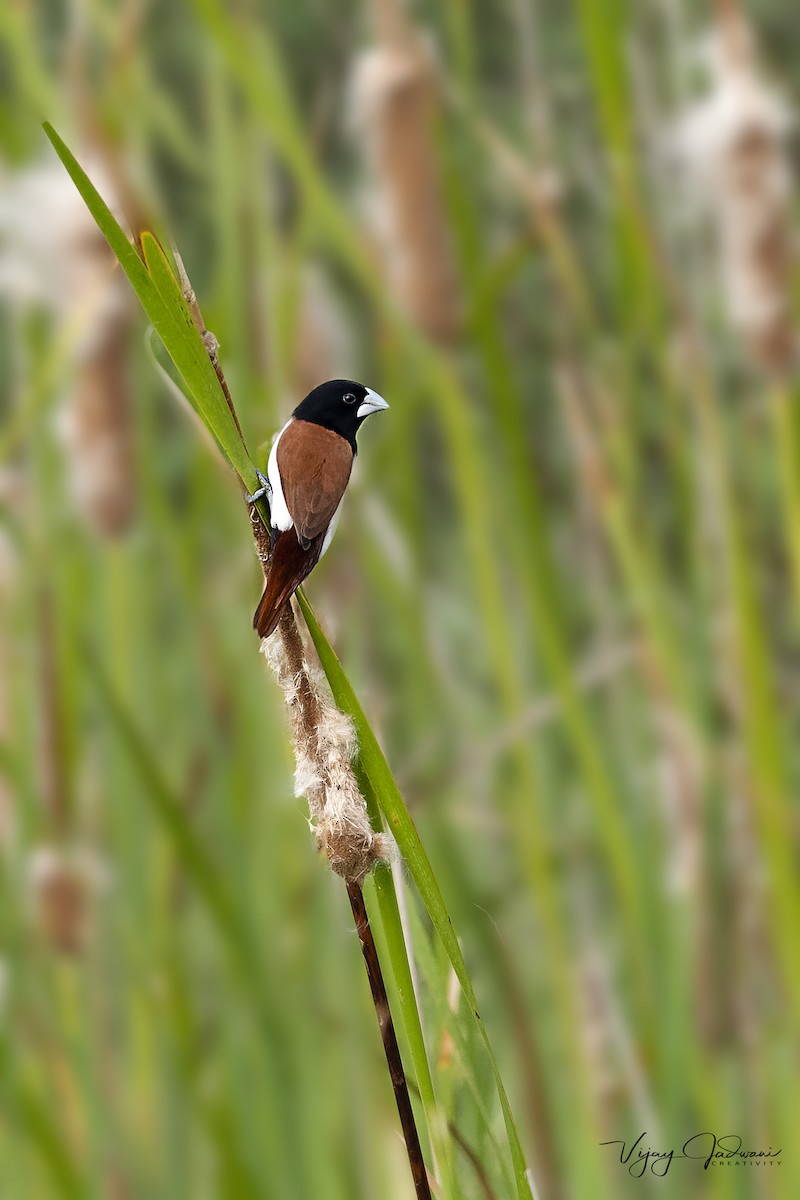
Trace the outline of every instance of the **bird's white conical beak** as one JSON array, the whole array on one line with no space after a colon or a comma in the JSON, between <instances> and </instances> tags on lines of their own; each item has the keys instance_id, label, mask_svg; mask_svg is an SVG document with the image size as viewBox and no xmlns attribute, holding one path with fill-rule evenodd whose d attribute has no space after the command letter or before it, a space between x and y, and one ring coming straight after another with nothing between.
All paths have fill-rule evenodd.
<instances>
[{"instance_id":1,"label":"bird's white conical beak","mask_svg":"<svg viewBox=\"0 0 800 1200\"><path fill-rule=\"evenodd\" d=\"M388 409L389 405L378 393L368 388L366 396L358 408L356 413L357 419L362 419L372 413L383 410Z\"/></svg>"}]
</instances>

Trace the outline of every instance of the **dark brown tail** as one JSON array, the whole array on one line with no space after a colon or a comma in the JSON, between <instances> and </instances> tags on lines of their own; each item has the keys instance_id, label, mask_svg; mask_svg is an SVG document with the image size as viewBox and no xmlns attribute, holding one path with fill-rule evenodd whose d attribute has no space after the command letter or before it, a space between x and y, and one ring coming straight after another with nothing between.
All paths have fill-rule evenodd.
<instances>
[{"instance_id":1,"label":"dark brown tail","mask_svg":"<svg viewBox=\"0 0 800 1200\"><path fill-rule=\"evenodd\" d=\"M253 626L261 638L269 637L277 626L283 606L315 566L319 558L324 538L324 531L312 540L307 548L302 547L293 528L287 531L279 533L275 542L269 564L265 588L253 618Z\"/></svg>"}]
</instances>

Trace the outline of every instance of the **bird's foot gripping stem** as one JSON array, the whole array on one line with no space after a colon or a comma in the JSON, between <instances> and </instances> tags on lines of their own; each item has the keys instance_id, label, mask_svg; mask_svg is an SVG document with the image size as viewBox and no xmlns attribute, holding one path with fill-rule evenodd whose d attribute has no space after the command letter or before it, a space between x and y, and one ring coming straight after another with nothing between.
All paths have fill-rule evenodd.
<instances>
[{"instance_id":1,"label":"bird's foot gripping stem","mask_svg":"<svg viewBox=\"0 0 800 1200\"><path fill-rule=\"evenodd\" d=\"M260 499L265 498L271 503L272 492L272 488L267 477L261 471L256 468L256 474L261 485L253 494L246 497L246 501L248 505L254 504Z\"/></svg>"}]
</instances>

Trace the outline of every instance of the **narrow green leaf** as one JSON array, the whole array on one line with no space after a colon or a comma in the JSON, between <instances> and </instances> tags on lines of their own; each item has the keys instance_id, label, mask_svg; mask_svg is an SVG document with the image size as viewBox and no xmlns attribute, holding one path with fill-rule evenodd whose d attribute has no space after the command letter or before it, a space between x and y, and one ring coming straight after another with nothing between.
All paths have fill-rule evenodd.
<instances>
[{"instance_id":1,"label":"narrow green leaf","mask_svg":"<svg viewBox=\"0 0 800 1200\"><path fill-rule=\"evenodd\" d=\"M514 1167L517 1193L521 1200L530 1200L531 1192L527 1177L524 1156L515 1122L485 1027L479 1013L475 994L453 926L432 867L382 751L351 685L301 589L297 596L305 620L337 704L354 719L359 741L359 762L371 785L384 817L399 847L436 930L444 945L490 1059L503 1112Z\"/></svg>"},{"instance_id":2,"label":"narrow green leaf","mask_svg":"<svg viewBox=\"0 0 800 1200\"><path fill-rule=\"evenodd\" d=\"M172 268L156 238L146 231L141 238L144 261L140 257L109 209L71 152L50 124L45 122L44 130L130 282L152 324L184 380L191 400L245 486L254 491L257 486L257 477L238 428Z\"/></svg>"},{"instance_id":3,"label":"narrow green leaf","mask_svg":"<svg viewBox=\"0 0 800 1200\"><path fill-rule=\"evenodd\" d=\"M148 303L152 304L153 287L144 264L112 213L66 145L49 122L45 122L42 127L71 178L146 309Z\"/></svg>"},{"instance_id":4,"label":"narrow green leaf","mask_svg":"<svg viewBox=\"0 0 800 1200\"><path fill-rule=\"evenodd\" d=\"M446 1116L436 1097L411 972L392 871L386 864L380 864L373 873L371 879L380 916L380 923L384 944L396 990L397 1002L437 1163L445 1196L450 1196L454 1191L451 1143ZM369 780L362 771L364 790L372 791ZM365 897L369 909L371 896L367 891Z\"/></svg>"},{"instance_id":5,"label":"narrow green leaf","mask_svg":"<svg viewBox=\"0 0 800 1200\"><path fill-rule=\"evenodd\" d=\"M8 1096L17 1119L15 1124L20 1127L25 1138L37 1152L53 1186L52 1196L63 1196L66 1200L81 1194L81 1178L79 1165L75 1161L57 1122L52 1118L50 1108L42 1102L22 1076L11 1059L9 1049L4 1043L0 1048L0 1066L4 1078L9 1087Z\"/></svg>"},{"instance_id":6,"label":"narrow green leaf","mask_svg":"<svg viewBox=\"0 0 800 1200\"><path fill-rule=\"evenodd\" d=\"M252 466L240 432L203 343L197 331L173 270L157 240L148 232L142 235L142 249L150 277L162 300L170 318L170 340L155 326L167 349L184 378L200 414L220 445L234 469L242 480L252 479Z\"/></svg>"},{"instance_id":7,"label":"narrow green leaf","mask_svg":"<svg viewBox=\"0 0 800 1200\"><path fill-rule=\"evenodd\" d=\"M0 771L6 778L11 779L16 770L16 763L10 747L5 740L0 740Z\"/></svg>"},{"instance_id":8,"label":"narrow green leaf","mask_svg":"<svg viewBox=\"0 0 800 1200\"><path fill-rule=\"evenodd\" d=\"M175 847L175 852L194 885L198 894L220 932L224 943L235 946L244 960L249 949L246 935L241 927L228 890L188 819L185 812L162 773L143 737L101 668L91 656L86 656L86 666L112 726L129 755L142 783L142 797L150 806L166 830Z\"/></svg>"}]
</instances>

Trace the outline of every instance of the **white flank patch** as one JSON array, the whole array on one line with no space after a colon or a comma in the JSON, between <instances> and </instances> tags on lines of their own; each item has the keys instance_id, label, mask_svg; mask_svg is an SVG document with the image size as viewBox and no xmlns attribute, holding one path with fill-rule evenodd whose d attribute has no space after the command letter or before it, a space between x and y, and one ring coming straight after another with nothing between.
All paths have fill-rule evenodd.
<instances>
[{"instance_id":1,"label":"white flank patch","mask_svg":"<svg viewBox=\"0 0 800 1200\"><path fill-rule=\"evenodd\" d=\"M338 524L342 505L341 499L331 519L324 538L320 554L320 558L325 554L332 540Z\"/></svg>"},{"instance_id":2,"label":"white flank patch","mask_svg":"<svg viewBox=\"0 0 800 1200\"><path fill-rule=\"evenodd\" d=\"M293 520L286 504L277 461L277 451L280 438L294 418L290 418L273 441L269 457L267 474L272 490L270 513L272 527L282 531L289 530L293 525Z\"/></svg>"}]
</instances>

